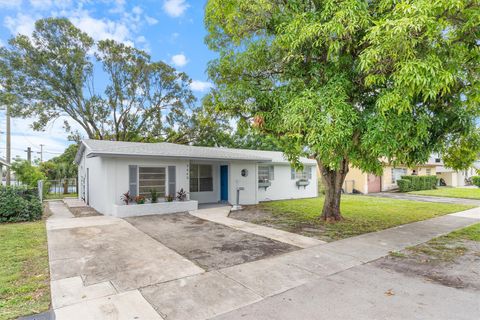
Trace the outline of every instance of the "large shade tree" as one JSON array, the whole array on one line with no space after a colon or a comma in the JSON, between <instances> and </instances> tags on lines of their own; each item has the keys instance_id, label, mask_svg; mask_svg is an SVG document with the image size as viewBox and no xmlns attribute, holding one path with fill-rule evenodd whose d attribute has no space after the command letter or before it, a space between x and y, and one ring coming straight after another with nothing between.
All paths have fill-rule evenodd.
<instances>
[{"instance_id":1,"label":"large shade tree","mask_svg":"<svg viewBox=\"0 0 480 320\"><path fill-rule=\"evenodd\" d=\"M479 114L479 67L480 55L479 2L472 0L400 0L288 0L209 0L206 7L207 44L220 55L209 64L209 74L217 86L215 94L217 107L229 113L250 121L264 132L276 136L294 165L298 165L298 156L311 156L316 159L327 191L322 216L325 220L341 220L340 201L342 185L350 165L378 174L382 171L382 160L411 165L426 161L433 150L448 154L451 148L474 154L478 146L475 121ZM453 156L451 165L463 166L454 161L460 157Z\"/></svg>"},{"instance_id":2,"label":"large shade tree","mask_svg":"<svg viewBox=\"0 0 480 320\"><path fill-rule=\"evenodd\" d=\"M74 26L67 18L49 18L37 21L32 36L20 35L10 39L8 47L0 48L0 78L5 85L0 90L0 98L4 101L9 96L12 112L16 116L31 117L36 119L33 125L34 129L41 130L49 123L63 116L65 128L74 136L78 133L72 130L72 121L79 125L84 133L90 138L134 141L145 140L166 140L174 142L185 142L185 136L192 128L190 118L194 112L193 105L195 98L189 87L191 80L185 73L177 71L166 63L152 60L146 52L111 40L94 41L91 37Z\"/></svg>"}]
</instances>

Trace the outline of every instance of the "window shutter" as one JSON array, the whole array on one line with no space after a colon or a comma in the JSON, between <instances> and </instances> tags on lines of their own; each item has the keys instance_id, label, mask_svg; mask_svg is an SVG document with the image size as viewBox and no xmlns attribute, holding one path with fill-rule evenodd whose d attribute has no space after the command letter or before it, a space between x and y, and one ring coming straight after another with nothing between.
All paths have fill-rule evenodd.
<instances>
[{"instance_id":1,"label":"window shutter","mask_svg":"<svg viewBox=\"0 0 480 320\"><path fill-rule=\"evenodd\" d=\"M175 197L176 195L176 166L168 166L168 194Z\"/></svg>"},{"instance_id":2,"label":"window shutter","mask_svg":"<svg viewBox=\"0 0 480 320\"><path fill-rule=\"evenodd\" d=\"M292 166L291 171L291 179L294 180L295 180L296 176L296 172L294 168Z\"/></svg>"},{"instance_id":3,"label":"window shutter","mask_svg":"<svg viewBox=\"0 0 480 320\"><path fill-rule=\"evenodd\" d=\"M274 166L269 166L269 180L274 180Z\"/></svg>"},{"instance_id":4,"label":"window shutter","mask_svg":"<svg viewBox=\"0 0 480 320\"><path fill-rule=\"evenodd\" d=\"M311 165L308 169L308 179L311 180L312 178L312 172L313 168Z\"/></svg>"},{"instance_id":5,"label":"window shutter","mask_svg":"<svg viewBox=\"0 0 480 320\"><path fill-rule=\"evenodd\" d=\"M137 175L138 169L137 171L138 166L136 165L129 165L129 192L131 197L133 197L137 196L137 184L138 178L137 180Z\"/></svg>"}]
</instances>

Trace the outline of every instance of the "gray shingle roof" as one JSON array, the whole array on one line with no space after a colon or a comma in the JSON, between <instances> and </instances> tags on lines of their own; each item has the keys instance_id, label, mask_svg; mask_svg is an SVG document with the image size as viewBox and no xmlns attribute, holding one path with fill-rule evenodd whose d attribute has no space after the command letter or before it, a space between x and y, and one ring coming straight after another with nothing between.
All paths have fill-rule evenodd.
<instances>
[{"instance_id":1,"label":"gray shingle roof","mask_svg":"<svg viewBox=\"0 0 480 320\"><path fill-rule=\"evenodd\" d=\"M262 162L288 163L282 152L270 151L264 151L226 148L204 147L192 146L169 143L151 143L129 142L117 141L95 140L84 140L83 144L87 147L86 151L88 157L99 156L155 156L177 158L207 159L244 160ZM301 158L302 163L307 164L316 164L315 160L305 158ZM78 161L83 148L80 148L76 161Z\"/></svg>"}]
</instances>

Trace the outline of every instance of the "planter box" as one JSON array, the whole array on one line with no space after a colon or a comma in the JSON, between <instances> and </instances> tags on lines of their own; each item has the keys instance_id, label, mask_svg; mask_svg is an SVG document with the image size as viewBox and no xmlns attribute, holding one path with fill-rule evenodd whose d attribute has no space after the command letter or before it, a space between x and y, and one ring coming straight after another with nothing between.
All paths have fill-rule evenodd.
<instances>
[{"instance_id":1,"label":"planter box","mask_svg":"<svg viewBox=\"0 0 480 320\"><path fill-rule=\"evenodd\" d=\"M310 183L310 181L308 180L299 180L295 182L297 183L296 184L298 188L302 187L306 188L306 185L307 187Z\"/></svg>"},{"instance_id":2,"label":"planter box","mask_svg":"<svg viewBox=\"0 0 480 320\"><path fill-rule=\"evenodd\" d=\"M192 200L182 201L165 202L142 204L120 205L114 205L113 210L113 216L121 218L138 216L160 214L165 214L183 212L192 211L198 209L198 201Z\"/></svg>"},{"instance_id":3,"label":"planter box","mask_svg":"<svg viewBox=\"0 0 480 320\"><path fill-rule=\"evenodd\" d=\"M271 182L269 181L261 181L263 182L258 182L258 187L260 188L264 188L266 189L271 186Z\"/></svg>"}]
</instances>

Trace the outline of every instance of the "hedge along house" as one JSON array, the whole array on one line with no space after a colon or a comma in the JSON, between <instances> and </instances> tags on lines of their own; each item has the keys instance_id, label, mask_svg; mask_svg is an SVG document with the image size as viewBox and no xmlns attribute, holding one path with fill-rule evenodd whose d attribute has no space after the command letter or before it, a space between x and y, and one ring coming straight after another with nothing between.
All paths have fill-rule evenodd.
<instances>
[{"instance_id":1,"label":"hedge along house","mask_svg":"<svg viewBox=\"0 0 480 320\"><path fill-rule=\"evenodd\" d=\"M78 165L79 198L102 214L122 217L151 214L172 213L197 209L199 203L221 203L236 204L238 191L240 205L252 205L262 201L317 197L317 173L315 160L300 158L305 168L300 172L294 171L281 152L191 146L166 143L144 143L95 140L84 140L81 144L75 160ZM147 199L147 204L125 205L122 200L122 195L128 191L132 197L143 194ZM174 196L182 189L187 192L187 200L169 202L164 198L168 195ZM148 203L152 188L159 194L159 203Z\"/></svg>"}]
</instances>

